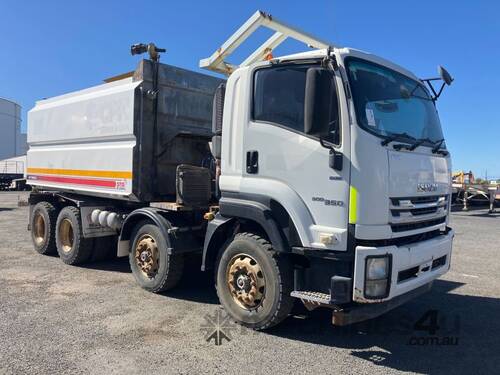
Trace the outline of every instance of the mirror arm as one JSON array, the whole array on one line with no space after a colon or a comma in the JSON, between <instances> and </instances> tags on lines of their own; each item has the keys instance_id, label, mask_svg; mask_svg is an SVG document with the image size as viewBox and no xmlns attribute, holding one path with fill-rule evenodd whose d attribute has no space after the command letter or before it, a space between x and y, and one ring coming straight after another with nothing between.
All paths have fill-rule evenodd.
<instances>
[{"instance_id":1,"label":"mirror arm","mask_svg":"<svg viewBox=\"0 0 500 375\"><path fill-rule=\"evenodd\" d=\"M323 148L330 149L328 150L332 149L332 146L326 144L324 139L322 138L324 137L320 137L319 140L320 144Z\"/></svg>"},{"instance_id":2,"label":"mirror arm","mask_svg":"<svg viewBox=\"0 0 500 375\"><path fill-rule=\"evenodd\" d=\"M433 94L432 98L431 99L435 102L440 96L444 89L444 87L446 84L447 83L443 82L439 90L440 91L436 91L434 87L431 82L431 81L442 80L439 78L431 78L427 79L421 79L421 81L426 83L427 85L431 90Z\"/></svg>"},{"instance_id":3,"label":"mirror arm","mask_svg":"<svg viewBox=\"0 0 500 375\"><path fill-rule=\"evenodd\" d=\"M432 100L435 101L437 98L437 93L434 88L432 84L429 79L424 81L426 82L428 86L431 90L433 94Z\"/></svg>"},{"instance_id":4,"label":"mirror arm","mask_svg":"<svg viewBox=\"0 0 500 375\"><path fill-rule=\"evenodd\" d=\"M438 99L442 92L446 84L447 83L443 82L439 91L435 98L436 99Z\"/></svg>"},{"instance_id":5,"label":"mirror arm","mask_svg":"<svg viewBox=\"0 0 500 375\"><path fill-rule=\"evenodd\" d=\"M327 145L322 137L320 137L319 141L321 146L329 150L329 167L335 170L340 171L343 169L343 155L340 151L336 151L334 147L330 145Z\"/></svg>"},{"instance_id":6,"label":"mirror arm","mask_svg":"<svg viewBox=\"0 0 500 375\"><path fill-rule=\"evenodd\" d=\"M335 55L332 56L333 50L333 49L330 45L327 49L325 58L322 61L322 66L325 68L329 68L335 71L339 69L339 66L336 59Z\"/></svg>"}]
</instances>

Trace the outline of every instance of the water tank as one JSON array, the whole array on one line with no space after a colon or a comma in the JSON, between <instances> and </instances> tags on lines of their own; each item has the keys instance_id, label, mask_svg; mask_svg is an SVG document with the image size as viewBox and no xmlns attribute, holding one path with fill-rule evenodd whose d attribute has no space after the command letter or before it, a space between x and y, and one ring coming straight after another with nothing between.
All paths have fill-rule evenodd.
<instances>
[{"instance_id":1,"label":"water tank","mask_svg":"<svg viewBox=\"0 0 500 375\"><path fill-rule=\"evenodd\" d=\"M26 134L21 133L21 106L10 100L0 98L0 160L20 155L26 154L27 147L26 142Z\"/></svg>"}]
</instances>

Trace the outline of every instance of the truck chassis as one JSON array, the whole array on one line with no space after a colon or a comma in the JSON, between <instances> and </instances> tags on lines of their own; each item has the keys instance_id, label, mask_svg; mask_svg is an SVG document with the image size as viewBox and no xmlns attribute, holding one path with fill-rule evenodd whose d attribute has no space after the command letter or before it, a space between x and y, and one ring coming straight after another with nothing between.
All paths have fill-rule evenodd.
<instances>
[{"instance_id":1,"label":"truck chassis","mask_svg":"<svg viewBox=\"0 0 500 375\"><path fill-rule=\"evenodd\" d=\"M243 324L253 329L266 329L280 322L289 314L296 300L301 300L309 310L324 306L333 310L332 323L336 325L346 325L378 316L429 290L431 282L407 294L383 303L358 304L352 301L352 280L349 276L354 272L354 247L348 252L324 252L320 254L312 249L293 247L287 251L281 251L269 241L269 233L248 215L244 217L232 218L216 215L218 207L195 208L181 207L173 203L156 205L169 208L152 207L118 200L95 198L71 193L51 191L33 191L29 198L30 210L29 227L34 247L41 255L57 254L65 264L74 265L128 256L131 269L136 281L142 288L155 293L167 291L175 287L182 277L185 255L190 254L200 257L202 271L214 271L218 296L225 308ZM92 232L92 212L99 210L104 213L106 208L112 208L119 218L120 226ZM324 290L325 280L332 272L332 266L335 270L336 276L331 277L328 290ZM262 304L264 292L267 300L272 299L270 305ZM230 287L220 289L217 285L226 285ZM257 321L254 315L265 316Z\"/></svg>"}]
</instances>

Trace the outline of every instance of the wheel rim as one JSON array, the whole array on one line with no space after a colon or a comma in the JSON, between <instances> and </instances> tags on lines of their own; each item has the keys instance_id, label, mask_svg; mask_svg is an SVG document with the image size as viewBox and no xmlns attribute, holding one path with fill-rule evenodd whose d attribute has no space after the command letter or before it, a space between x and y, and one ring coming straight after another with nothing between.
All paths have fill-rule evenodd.
<instances>
[{"instance_id":1,"label":"wheel rim","mask_svg":"<svg viewBox=\"0 0 500 375\"><path fill-rule=\"evenodd\" d=\"M157 244L154 238L148 234L144 234L138 239L135 249L135 258L137 266L141 272L144 276L151 279L155 277L158 271L159 267L159 253Z\"/></svg>"},{"instance_id":2,"label":"wheel rim","mask_svg":"<svg viewBox=\"0 0 500 375\"><path fill-rule=\"evenodd\" d=\"M227 267L226 280L228 288L235 303L242 308L249 310L256 309L261 306L265 296L265 278L261 268L255 259L245 254L238 254L232 258Z\"/></svg>"},{"instance_id":3,"label":"wheel rim","mask_svg":"<svg viewBox=\"0 0 500 375\"><path fill-rule=\"evenodd\" d=\"M45 221L45 220L43 216L40 212L37 211L34 215L34 224L33 229L34 241L37 246L43 246L46 240Z\"/></svg>"},{"instance_id":4,"label":"wheel rim","mask_svg":"<svg viewBox=\"0 0 500 375\"><path fill-rule=\"evenodd\" d=\"M62 249L65 253L66 253L70 252L73 246L74 240L74 235L73 226L70 220L65 218L60 222L59 229L59 237Z\"/></svg>"}]
</instances>

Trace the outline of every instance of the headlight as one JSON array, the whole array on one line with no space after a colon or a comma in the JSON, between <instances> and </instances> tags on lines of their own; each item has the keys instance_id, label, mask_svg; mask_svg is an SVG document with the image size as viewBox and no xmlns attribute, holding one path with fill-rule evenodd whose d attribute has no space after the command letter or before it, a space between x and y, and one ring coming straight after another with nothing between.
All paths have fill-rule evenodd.
<instances>
[{"instance_id":1,"label":"headlight","mask_svg":"<svg viewBox=\"0 0 500 375\"><path fill-rule=\"evenodd\" d=\"M388 294L388 287L387 289L388 280L378 280L374 281L366 281L365 288L365 297L370 298L385 298Z\"/></svg>"},{"instance_id":2,"label":"headlight","mask_svg":"<svg viewBox=\"0 0 500 375\"><path fill-rule=\"evenodd\" d=\"M364 293L366 298L383 298L387 297L389 293L391 260L390 255L386 255L382 256L366 257L365 270L365 289Z\"/></svg>"},{"instance_id":3,"label":"headlight","mask_svg":"<svg viewBox=\"0 0 500 375\"><path fill-rule=\"evenodd\" d=\"M387 256L382 257L368 257L366 260L366 280L375 280L386 279L388 276L388 270L389 260Z\"/></svg>"}]
</instances>

